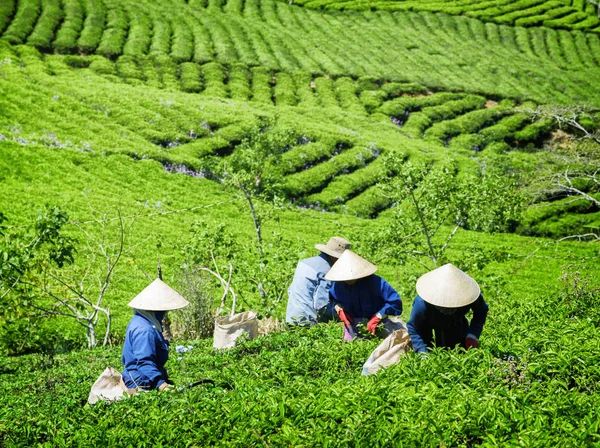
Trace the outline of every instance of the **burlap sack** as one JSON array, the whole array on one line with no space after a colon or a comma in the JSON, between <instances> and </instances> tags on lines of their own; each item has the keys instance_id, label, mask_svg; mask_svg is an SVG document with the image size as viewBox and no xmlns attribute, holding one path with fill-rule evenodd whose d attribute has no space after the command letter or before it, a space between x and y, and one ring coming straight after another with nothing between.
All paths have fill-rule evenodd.
<instances>
[{"instance_id":1,"label":"burlap sack","mask_svg":"<svg viewBox=\"0 0 600 448\"><path fill-rule=\"evenodd\" d=\"M111 367L107 367L93 385L88 398L88 403L93 404L101 400L106 401L116 401L128 396L129 392L122 379L122 375L115 369Z\"/></svg>"},{"instance_id":2,"label":"burlap sack","mask_svg":"<svg viewBox=\"0 0 600 448\"><path fill-rule=\"evenodd\" d=\"M255 313L251 311L240 313L230 316L223 316L215 318L215 323L213 347L217 349L230 348L236 345L236 341L242 334L246 334L250 340L257 337L258 333L258 324Z\"/></svg>"},{"instance_id":3,"label":"burlap sack","mask_svg":"<svg viewBox=\"0 0 600 448\"><path fill-rule=\"evenodd\" d=\"M363 366L362 370L362 374L366 376L377 373L382 368L398 363L400 360L401 356L412 350L412 345L408 331L404 327L390 334L372 353Z\"/></svg>"}]
</instances>

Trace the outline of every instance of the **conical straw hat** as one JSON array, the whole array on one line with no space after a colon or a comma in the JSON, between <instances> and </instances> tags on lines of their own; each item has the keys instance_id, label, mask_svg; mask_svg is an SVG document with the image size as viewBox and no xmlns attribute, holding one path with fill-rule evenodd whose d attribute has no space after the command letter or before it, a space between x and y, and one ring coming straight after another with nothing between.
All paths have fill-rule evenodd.
<instances>
[{"instance_id":1,"label":"conical straw hat","mask_svg":"<svg viewBox=\"0 0 600 448\"><path fill-rule=\"evenodd\" d=\"M447 264L421 276L418 280L416 286L417 292L422 299L431 304L442 307L455 308L465 306L475 301L480 296L480 288L476 281L462 271L451 264Z\"/></svg>"},{"instance_id":2,"label":"conical straw hat","mask_svg":"<svg viewBox=\"0 0 600 448\"><path fill-rule=\"evenodd\" d=\"M345 250L350 249L351 245L348 241L341 237L333 236L327 243L327 245L319 244L315 245L316 249L326 254L335 258L339 258Z\"/></svg>"},{"instance_id":3,"label":"conical straw hat","mask_svg":"<svg viewBox=\"0 0 600 448\"><path fill-rule=\"evenodd\" d=\"M325 276L326 280L337 281L346 281L358 279L366 277L376 272L377 267L355 253L348 249L344 251L340 257Z\"/></svg>"},{"instance_id":4,"label":"conical straw hat","mask_svg":"<svg viewBox=\"0 0 600 448\"><path fill-rule=\"evenodd\" d=\"M179 309L187 306L190 303L160 279L156 279L133 299L128 305L129 307L142 310L153 311L166 311Z\"/></svg>"}]
</instances>

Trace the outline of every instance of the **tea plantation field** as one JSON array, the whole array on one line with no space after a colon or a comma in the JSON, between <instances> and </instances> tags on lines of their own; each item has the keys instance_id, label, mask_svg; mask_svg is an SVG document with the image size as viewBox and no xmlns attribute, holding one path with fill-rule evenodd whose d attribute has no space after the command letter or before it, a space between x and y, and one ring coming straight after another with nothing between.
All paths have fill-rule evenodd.
<instances>
[{"instance_id":1,"label":"tea plantation field","mask_svg":"<svg viewBox=\"0 0 600 448\"><path fill-rule=\"evenodd\" d=\"M600 25L597 4L582 1L368 0L2 0L0 7L0 334L0 446L593 446L599 444L600 206L600 143ZM435 350L426 359L413 354L374 377L361 377L361 367L378 341L341 342L340 323L301 330L278 325L276 330L226 352L214 352L211 339L186 340L176 331L174 343L194 347L183 355L172 352L167 367L180 390L171 394L147 393L115 404L84 405L92 383L108 364L119 369L121 344L132 311L125 305L155 275L159 259L165 281L183 290L187 284L182 266L232 267L232 284L238 293L238 310L255 310L261 319L284 320L288 286L298 259L315 255L314 245L338 234L353 242L355 251L378 264L380 274L400 292L408 321L416 281L431 260L401 254L396 245L411 199L392 194L389 187L412 180L411 167L461 180L488 173L509 181L510 188L487 191L476 206L482 216L506 203L513 207L510 223L451 226L448 219L433 242L439 249L451 235L442 261L455 263L476 278L491 308L478 351ZM48 317L41 310L98 290L109 256L119 247L120 220L124 223L124 247L101 305L111 308L107 346L86 349L86 330L68 315ZM257 191L254 205L261 218L262 246L245 193L229 180L253 138L275 145L277 153L264 161L256 148L252 187ZM62 267L36 247L35 231L60 232L52 244L75 245ZM221 296L220 285L204 283L213 310ZM426 199L430 184L424 175L411 191ZM463 183L457 197L475 196L478 185ZM96 324L100 345L108 322L102 314ZM58 282L51 296L34 286ZM215 381L191 388L185 386L204 377ZM579 128L566 123L573 116Z\"/></svg>"}]
</instances>

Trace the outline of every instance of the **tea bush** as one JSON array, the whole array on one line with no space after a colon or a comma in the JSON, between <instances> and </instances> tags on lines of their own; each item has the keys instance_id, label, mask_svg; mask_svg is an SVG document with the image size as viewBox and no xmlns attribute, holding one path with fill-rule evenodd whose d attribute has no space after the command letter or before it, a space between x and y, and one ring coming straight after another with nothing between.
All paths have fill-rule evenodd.
<instances>
[{"instance_id":1,"label":"tea bush","mask_svg":"<svg viewBox=\"0 0 600 448\"><path fill-rule=\"evenodd\" d=\"M491 306L480 350L434 350L427 358L409 354L397 364L372 377L361 377L361 367L378 341L370 340L342 343L340 323L269 334L225 352L212 351L209 340L193 342L192 349L180 355L173 352L167 366L180 391L168 394L149 392L112 404L84 405L91 384L106 365L119 366L120 347L45 356L33 355L17 358L3 358L0 383L7 392L0 397L0 439L4 445L22 446L43 443L81 446L146 443L179 446L215 444L221 446L275 445L382 446L396 445L421 446L525 445L530 446L567 445L590 445L598 442L598 343L598 328L587 319L573 316L559 289L534 298L518 295L503 297L487 296ZM204 377L214 381L191 388L185 386Z\"/></svg>"}]
</instances>

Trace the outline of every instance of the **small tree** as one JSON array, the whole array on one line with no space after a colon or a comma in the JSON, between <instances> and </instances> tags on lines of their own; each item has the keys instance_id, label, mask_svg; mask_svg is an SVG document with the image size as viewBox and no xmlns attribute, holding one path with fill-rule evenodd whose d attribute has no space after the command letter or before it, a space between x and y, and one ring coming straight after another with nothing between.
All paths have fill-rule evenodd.
<instances>
[{"instance_id":1,"label":"small tree","mask_svg":"<svg viewBox=\"0 0 600 448\"><path fill-rule=\"evenodd\" d=\"M559 170L553 167L553 171L544 178L543 183L544 194L563 195L583 199L589 202L593 207L600 208L600 126L598 113L589 108L580 106L541 106L535 109L526 110L534 120L551 119L555 121L560 128L570 131L567 145L555 145L552 150L557 159ZM600 240L600 235L593 233L588 233L584 235L572 235L565 238L591 239Z\"/></svg>"},{"instance_id":2,"label":"small tree","mask_svg":"<svg viewBox=\"0 0 600 448\"><path fill-rule=\"evenodd\" d=\"M519 217L523 206L523 197L516 192L514 180L488 170L483 166L478 170L461 177L453 163L449 162L418 166L411 163L403 163L402 157L391 155L386 158L385 163L389 171L395 174L384 188L384 192L394 201L391 217L381 231L376 232L368 237L366 242L367 246L384 257L392 260L399 264L404 264L411 257L427 270L437 267L445 261L445 253L460 228L485 231L495 231L506 230L515 224Z\"/></svg>"},{"instance_id":3,"label":"small tree","mask_svg":"<svg viewBox=\"0 0 600 448\"><path fill-rule=\"evenodd\" d=\"M282 288L271 279L277 271L271 267L267 272L265 268L273 257L278 255L283 248L279 247L267 253L263 239L263 226L265 221L274 217L277 219L276 212L283 207L283 183L284 179L278 166L281 154L287 150L295 141L294 133L289 130L277 130L273 123L267 122L255 127L244 141L236 147L233 153L224 164L222 177L223 183L237 191L247 204L252 220L256 237L256 249L258 256L257 262L249 262L249 257L244 257L248 269L244 269L244 276L255 284L262 298L266 300L268 296L274 297L275 302L282 299ZM258 267L257 276L253 267Z\"/></svg>"},{"instance_id":4,"label":"small tree","mask_svg":"<svg viewBox=\"0 0 600 448\"><path fill-rule=\"evenodd\" d=\"M100 316L105 316L106 322L102 345L108 344L111 326L110 307L103 304L106 294L111 284L116 268L123 256L138 246L125 247L127 237L135 221L133 216L127 225L119 212L115 218L104 214L85 223L69 222L66 214L55 207L51 207L36 220L33 237L28 245L8 243L15 235L6 238L4 250L6 260L1 269L0 285L5 289L3 295L10 295L26 309L26 315L40 317L60 316L72 319L85 328L88 348L98 346L97 327ZM64 235L63 227L68 223L74 225L82 235L87 248L86 255L90 261L81 267L74 264L75 240ZM90 225L99 227L93 231L89 230Z\"/></svg>"},{"instance_id":5,"label":"small tree","mask_svg":"<svg viewBox=\"0 0 600 448\"><path fill-rule=\"evenodd\" d=\"M68 221L68 216L57 207L48 206L31 225L19 227L8 227L6 215L0 213L0 336L1 344L12 352L18 353L36 347L28 346L34 343L27 338L23 338L23 334L30 334L32 329L38 327L39 315L33 305L39 302L43 295L38 286L37 281L46 269L52 266L59 269L73 264L76 239L65 236L63 228Z\"/></svg>"},{"instance_id":6,"label":"small tree","mask_svg":"<svg viewBox=\"0 0 600 448\"><path fill-rule=\"evenodd\" d=\"M271 123L267 123L253 129L247 138L237 147L224 165L222 176L223 183L237 191L246 202L251 215L256 236L257 251L262 259L263 255L262 225L269 215L269 208L263 208L258 201L265 201L277 204L282 192L283 177L276 167L281 154L286 151L293 142L293 134L288 131L276 131Z\"/></svg>"}]
</instances>

